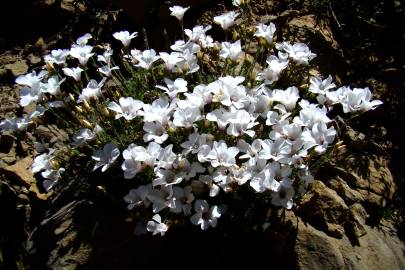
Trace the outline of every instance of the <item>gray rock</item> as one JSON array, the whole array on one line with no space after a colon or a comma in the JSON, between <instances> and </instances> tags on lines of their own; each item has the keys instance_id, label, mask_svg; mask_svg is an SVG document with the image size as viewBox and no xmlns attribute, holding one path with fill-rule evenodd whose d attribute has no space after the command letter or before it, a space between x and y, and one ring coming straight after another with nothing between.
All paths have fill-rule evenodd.
<instances>
[{"instance_id":1,"label":"gray rock","mask_svg":"<svg viewBox=\"0 0 405 270\"><path fill-rule=\"evenodd\" d=\"M359 239L359 245L352 245L351 241L346 236L339 240L329 236L322 232L318 231L310 225L298 220L297 226L298 230L295 247L295 251L297 255L298 269L331 269L378 270L382 269L387 270L396 270L405 269L405 257L403 256L405 248L404 243L399 240L395 234L395 229L391 228L382 230L364 225L364 230L368 233Z\"/></svg>"},{"instance_id":2,"label":"gray rock","mask_svg":"<svg viewBox=\"0 0 405 270\"><path fill-rule=\"evenodd\" d=\"M341 197L333 190L327 187L323 182L315 180L312 184L308 193L304 195L299 206L299 213L303 218L319 229L324 230L331 235L339 238L343 236L344 232L344 225L349 208Z\"/></svg>"},{"instance_id":3,"label":"gray rock","mask_svg":"<svg viewBox=\"0 0 405 270\"><path fill-rule=\"evenodd\" d=\"M15 77L22 75L27 73L29 68L25 60L19 60L15 62L8 64L5 65L5 69L9 72Z\"/></svg>"}]
</instances>

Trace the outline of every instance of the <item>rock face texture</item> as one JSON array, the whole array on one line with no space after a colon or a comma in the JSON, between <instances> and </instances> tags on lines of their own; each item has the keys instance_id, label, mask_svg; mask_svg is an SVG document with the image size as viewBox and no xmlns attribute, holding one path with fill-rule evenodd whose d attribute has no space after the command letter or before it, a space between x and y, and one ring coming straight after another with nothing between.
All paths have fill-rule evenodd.
<instances>
[{"instance_id":1,"label":"rock face texture","mask_svg":"<svg viewBox=\"0 0 405 270\"><path fill-rule=\"evenodd\" d=\"M294 210L285 213L285 219L262 233L253 233L260 241L252 241L249 234L242 236L238 235L231 241L223 242L212 236L179 231L166 239L136 238L133 234L134 217L129 217L122 202L114 201L100 190L78 190L74 184L65 188L69 195L61 194L51 197L39 191L30 171L32 160L32 148L23 144L24 140L8 134L2 134L0 138L0 213L7 218L0 220L0 268L11 269L151 269L151 262L163 267L172 260L179 260L176 248L180 246L190 263L198 262L205 266L226 265L258 261L258 267L267 259L272 269L299 269L398 270L405 269L405 246L398 236L397 228L390 222L381 219L381 210L392 201L398 188L391 166L390 159L382 148L370 140L371 134L363 134L343 124L341 138L346 146L326 163L307 193L301 199ZM278 14L260 17L256 20L274 21L279 29L301 40L309 37L320 60L319 64L331 73L345 74L349 67L340 45L336 40L331 26L325 21L318 22L315 16L299 10L286 10ZM140 25L148 25L153 43L162 43L163 28L178 28L178 22L170 16L167 7L174 4L193 7L191 11L209 5L214 0L194 1L147 1L113 0L119 5ZM41 64L40 54L48 49L42 38L36 37L35 54L24 59L18 54L11 57L0 55L0 117L10 116L18 111L18 90L10 86L16 77ZM39 15L52 13L52 8L59 7L64 11L54 14L70 14L74 12L73 1L37 1L35 10ZM31 134L39 134L52 144L60 143L69 139L65 133L52 126L39 125ZM253 10L260 9L260 5L277 5L270 1L256 1L257 5ZM23 1L8 1L15 7ZM21 14L26 15L30 12L24 9ZM159 255L165 258L156 262ZM4 37L0 36L0 46ZM210 249L216 249L211 255Z\"/></svg>"},{"instance_id":2,"label":"rock face texture","mask_svg":"<svg viewBox=\"0 0 405 270\"><path fill-rule=\"evenodd\" d=\"M391 227L374 228L364 225L366 234L360 238L358 245L353 245L349 238L345 236L340 239L333 238L309 225L301 221L298 224L298 230L295 248L297 256L298 268L303 270L306 269L323 269L327 270L338 269L368 269L372 270L383 269L388 269L393 270L405 268L404 247L403 243L399 241L395 234L395 230Z\"/></svg>"}]
</instances>

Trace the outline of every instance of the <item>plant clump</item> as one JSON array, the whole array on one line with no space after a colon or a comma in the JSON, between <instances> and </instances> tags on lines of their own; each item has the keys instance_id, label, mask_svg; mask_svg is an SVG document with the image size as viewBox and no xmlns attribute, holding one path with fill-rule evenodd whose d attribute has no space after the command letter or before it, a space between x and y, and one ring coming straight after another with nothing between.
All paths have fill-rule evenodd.
<instances>
[{"instance_id":1,"label":"plant clump","mask_svg":"<svg viewBox=\"0 0 405 270\"><path fill-rule=\"evenodd\" d=\"M167 52L158 52L150 48L143 50L131 49L131 41L139 35L125 31L114 33L113 37L122 44L122 50L115 54L109 44L91 45L92 36L88 34L79 37L70 49L56 49L44 57L46 65L43 69L18 77L15 82L23 87L20 92L20 106L36 105L36 110L22 117L3 120L0 124L1 131L23 132L52 118L70 135L71 143L49 149L36 142L36 155L31 171L43 180L43 187L47 192L64 183L63 179L69 169L71 160L79 156L91 163L92 168L107 174L112 167L121 167L122 177L136 185L124 198L129 210L141 213L137 231L164 235L166 231L180 219L188 221L204 230L217 226L218 221L233 205L225 205L224 196L236 194L247 187L250 193L275 207L292 209L295 198L303 194L313 180L312 171L326 155L340 145L330 112L343 109L343 113L354 115L376 108L381 102L372 98L369 88L336 87L331 76L324 78L308 76L309 64L316 56L305 43L276 42L276 25L261 23L253 27L235 22L239 16L246 16L248 1L232 1L239 9L212 18L215 25L198 25L184 31L185 39L177 40ZM174 6L170 10L183 29L183 17L189 8ZM225 41L216 41L208 34L212 27L222 27L226 37ZM257 46L256 51L250 52L254 42ZM306 80L306 84L296 84Z\"/></svg>"}]
</instances>

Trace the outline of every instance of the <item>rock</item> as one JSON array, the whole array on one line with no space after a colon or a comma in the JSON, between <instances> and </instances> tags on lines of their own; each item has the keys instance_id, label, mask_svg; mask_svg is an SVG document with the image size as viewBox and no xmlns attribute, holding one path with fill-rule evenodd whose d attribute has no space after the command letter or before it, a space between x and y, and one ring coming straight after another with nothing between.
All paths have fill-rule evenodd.
<instances>
[{"instance_id":1,"label":"rock","mask_svg":"<svg viewBox=\"0 0 405 270\"><path fill-rule=\"evenodd\" d=\"M352 204L356 202L364 201L363 195L359 192L351 188L343 179L338 176L337 177L327 182L327 185L332 189L336 191L341 198L348 204Z\"/></svg>"},{"instance_id":2,"label":"rock","mask_svg":"<svg viewBox=\"0 0 405 270\"><path fill-rule=\"evenodd\" d=\"M31 65L35 66L36 65L40 63L41 63L42 60L41 57L38 56L31 53L31 54L28 55L27 58L30 64Z\"/></svg>"},{"instance_id":3,"label":"rock","mask_svg":"<svg viewBox=\"0 0 405 270\"><path fill-rule=\"evenodd\" d=\"M363 225L365 221L358 217L357 209L350 209L350 211L346 223L347 234L348 233L358 241L360 237L361 237L368 233Z\"/></svg>"},{"instance_id":4,"label":"rock","mask_svg":"<svg viewBox=\"0 0 405 270\"><path fill-rule=\"evenodd\" d=\"M318 231L310 225L303 222L298 217L297 228L297 235L294 249L297 256L298 269L358 269L377 270L381 269L388 270L394 270L405 269L405 257L403 256L405 248L404 244L397 238L395 229L389 227L389 232L386 230L380 230L364 225L365 235L360 238L358 245L353 245L349 238L345 237L339 240L329 236L322 232Z\"/></svg>"},{"instance_id":5,"label":"rock","mask_svg":"<svg viewBox=\"0 0 405 270\"><path fill-rule=\"evenodd\" d=\"M22 184L27 187L30 187L35 181L31 169L32 161L33 163L32 157L29 156L16 162L14 165L8 166L2 169L3 171L11 176L15 179L21 184Z\"/></svg>"},{"instance_id":6,"label":"rock","mask_svg":"<svg viewBox=\"0 0 405 270\"><path fill-rule=\"evenodd\" d=\"M344 232L344 225L349 208L341 197L333 190L327 187L323 182L315 180L312 184L308 193L304 195L299 206L299 214L312 225L319 229L323 230L332 235L339 238L343 236Z\"/></svg>"},{"instance_id":7,"label":"rock","mask_svg":"<svg viewBox=\"0 0 405 270\"><path fill-rule=\"evenodd\" d=\"M76 11L76 7L74 3L76 1L72 0L62 0L60 4L61 9L69 12L74 13ZM84 7L84 6L80 4L79 6L80 6L83 11Z\"/></svg>"},{"instance_id":8,"label":"rock","mask_svg":"<svg viewBox=\"0 0 405 270\"><path fill-rule=\"evenodd\" d=\"M0 79L3 79L7 77L7 70L4 68L0 68Z\"/></svg>"},{"instance_id":9,"label":"rock","mask_svg":"<svg viewBox=\"0 0 405 270\"><path fill-rule=\"evenodd\" d=\"M41 125L36 128L35 133L46 141L53 143L57 142L61 142L69 140L69 136L68 135L64 130L60 129L55 125L51 125L43 126L45 125Z\"/></svg>"},{"instance_id":10,"label":"rock","mask_svg":"<svg viewBox=\"0 0 405 270\"><path fill-rule=\"evenodd\" d=\"M345 126L344 129L343 134L343 138L346 144L353 148L353 149L358 151L359 150L364 149L368 144L369 143L365 140L366 138L366 136L362 133L354 130L349 126Z\"/></svg>"},{"instance_id":11,"label":"rock","mask_svg":"<svg viewBox=\"0 0 405 270\"><path fill-rule=\"evenodd\" d=\"M9 72L15 77L17 77L19 76L27 73L29 68L25 60L19 60L15 62L8 64L5 65L5 69Z\"/></svg>"},{"instance_id":12,"label":"rock","mask_svg":"<svg viewBox=\"0 0 405 270\"><path fill-rule=\"evenodd\" d=\"M294 18L287 24L291 27L304 28L311 32L315 34L318 34L335 49L337 49L338 45L329 26L324 22L326 21L318 22L317 21L315 15L304 15L306 16L296 17Z\"/></svg>"},{"instance_id":13,"label":"rock","mask_svg":"<svg viewBox=\"0 0 405 270\"><path fill-rule=\"evenodd\" d=\"M11 135L5 133L0 136L0 157L1 161L0 164L0 168L7 166L7 164L10 164L16 161L16 148L15 137Z\"/></svg>"},{"instance_id":14,"label":"rock","mask_svg":"<svg viewBox=\"0 0 405 270\"><path fill-rule=\"evenodd\" d=\"M35 41L34 47L36 50L36 51L40 52L44 52L47 48L47 46L45 42L41 36L36 42Z\"/></svg>"},{"instance_id":15,"label":"rock","mask_svg":"<svg viewBox=\"0 0 405 270\"><path fill-rule=\"evenodd\" d=\"M318 231L309 225L304 225L303 222L299 222L298 227L298 232L296 241L295 250L297 257L298 269L321 269L325 270L340 269L346 269L344 258L338 247L332 239L322 232Z\"/></svg>"},{"instance_id":16,"label":"rock","mask_svg":"<svg viewBox=\"0 0 405 270\"><path fill-rule=\"evenodd\" d=\"M339 163L337 169L341 177L353 188L365 195L369 192L380 197L379 201L385 201L382 199L391 199L395 192L396 188L395 182L389 169L389 164L385 157L374 155L363 156L357 153L346 154L343 162ZM365 197L373 197L371 195Z\"/></svg>"}]
</instances>

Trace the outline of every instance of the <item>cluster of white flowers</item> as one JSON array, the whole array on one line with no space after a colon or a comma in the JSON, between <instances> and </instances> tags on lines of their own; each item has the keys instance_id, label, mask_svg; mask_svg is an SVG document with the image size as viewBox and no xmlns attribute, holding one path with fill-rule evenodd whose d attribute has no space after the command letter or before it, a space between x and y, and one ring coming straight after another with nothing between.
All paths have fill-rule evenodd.
<instances>
[{"instance_id":1,"label":"cluster of white flowers","mask_svg":"<svg viewBox=\"0 0 405 270\"><path fill-rule=\"evenodd\" d=\"M293 86L283 89L272 87L288 69L290 64L306 65L315 57L306 44L282 42L276 44L263 67L254 66L257 77L254 86L247 83L247 78L233 71L232 75L221 74L207 84L191 82L188 74L199 72L201 68L198 55L219 46L219 59L235 66L244 62L245 56L243 40L216 42L207 33L212 26L199 26L184 31L189 40L178 40L171 46L172 52L157 52L153 49L141 50L132 49L124 58L136 68L150 71L158 65L163 65L167 75L155 88L163 91L150 104L129 96L107 101L108 114L115 114L115 119L124 118L127 122L140 120L143 131L143 143L138 142L123 146L108 142L102 149L96 150L92 157L96 162L94 170L101 168L102 173L119 160L122 148L122 169L124 178L138 181L137 177L147 170L154 172L151 182L131 190L125 197L129 209L140 208L152 208L153 216L145 225L147 231L163 235L169 227L159 214L168 212L186 215L192 223L204 230L217 225L217 220L223 213L224 207L208 203L210 198L238 190L238 186L249 185L253 192L270 194L272 205L292 209L295 193L302 193L313 179L307 162L311 157L325 153L335 139L336 132L327 114L335 104L341 104L345 113L368 111L382 103L377 100L371 101L371 93L369 89L342 87L336 90L331 76L324 80L318 77L310 78L309 92L317 95L317 104L306 98L305 91ZM72 95L64 96L59 87L67 79L60 76L48 76L46 72L28 74L17 78L16 83L26 86L21 90L21 105L26 106L34 102L52 104L57 100L63 104L73 101L86 107L91 100L107 99L103 90L106 81L118 67L111 66L113 51L107 46L102 54L96 55L102 80L89 79L76 98ZM95 54L88 42L92 35L86 34L78 39L70 50L54 50L44 58L48 65L61 65L64 74L80 83L83 69ZM52 164L54 149L35 157L33 173L42 171L41 175L46 179L45 187L48 191L54 186L64 169L56 169ZM82 128L73 137L72 146L80 147L95 140L102 129L99 125L90 129L90 123L88 128ZM275 25L259 23L254 34L271 45L274 41ZM214 22L227 31L234 25L239 13L232 11L214 18ZM127 50L136 34L123 31L112 34ZM15 130L27 125L19 120L5 120L0 123L1 130ZM170 9L173 15L181 22L187 9L176 6ZM80 67L67 67L67 57L77 58ZM182 141L177 142L172 138L179 135ZM233 1L234 5L239 6L242 1Z\"/></svg>"}]
</instances>

